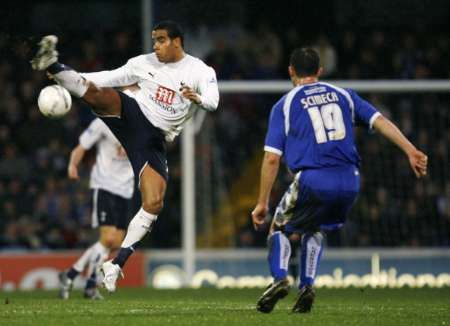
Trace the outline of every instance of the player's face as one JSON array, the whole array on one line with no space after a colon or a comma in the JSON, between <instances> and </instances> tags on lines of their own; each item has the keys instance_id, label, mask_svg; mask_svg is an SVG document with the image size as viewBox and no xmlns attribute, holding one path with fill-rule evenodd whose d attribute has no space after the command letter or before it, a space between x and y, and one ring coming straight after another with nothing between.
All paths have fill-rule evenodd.
<instances>
[{"instance_id":1,"label":"player's face","mask_svg":"<svg viewBox=\"0 0 450 326\"><path fill-rule=\"evenodd\" d=\"M175 40L170 39L166 30L162 29L152 31L153 49L159 61L164 63L171 62L175 61L177 46Z\"/></svg>"}]
</instances>

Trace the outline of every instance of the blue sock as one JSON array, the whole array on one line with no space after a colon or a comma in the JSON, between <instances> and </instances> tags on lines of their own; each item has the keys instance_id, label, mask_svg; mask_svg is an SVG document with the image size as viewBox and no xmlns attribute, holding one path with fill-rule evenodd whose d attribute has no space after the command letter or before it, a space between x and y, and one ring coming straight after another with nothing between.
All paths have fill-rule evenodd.
<instances>
[{"instance_id":1,"label":"blue sock","mask_svg":"<svg viewBox=\"0 0 450 326\"><path fill-rule=\"evenodd\" d=\"M97 286L97 275L95 271L93 271L86 283L85 288L85 289L89 289L96 288Z\"/></svg>"},{"instance_id":2,"label":"blue sock","mask_svg":"<svg viewBox=\"0 0 450 326\"><path fill-rule=\"evenodd\" d=\"M62 71L73 70L71 67L65 65L58 62L56 62L52 64L47 68L48 73L53 74L53 75L58 73Z\"/></svg>"},{"instance_id":3,"label":"blue sock","mask_svg":"<svg viewBox=\"0 0 450 326\"><path fill-rule=\"evenodd\" d=\"M306 285L312 286L314 283L322 253L323 247L323 236L321 232L316 232L314 233L305 233L302 238L301 245L301 267L300 280L299 289Z\"/></svg>"},{"instance_id":4,"label":"blue sock","mask_svg":"<svg viewBox=\"0 0 450 326\"><path fill-rule=\"evenodd\" d=\"M289 241L285 235L281 231L277 231L270 236L268 240L269 250L269 254L268 258L271 274L275 282L279 281L286 278L288 273L288 265L291 253L291 249Z\"/></svg>"},{"instance_id":5,"label":"blue sock","mask_svg":"<svg viewBox=\"0 0 450 326\"><path fill-rule=\"evenodd\" d=\"M92 272L87 281L85 287L85 289L89 289L96 288L97 286L97 274L96 272L99 261L100 260L102 255L100 254L99 253L91 263L92 271Z\"/></svg>"},{"instance_id":6,"label":"blue sock","mask_svg":"<svg viewBox=\"0 0 450 326\"><path fill-rule=\"evenodd\" d=\"M66 274L69 279L73 280L78 276L80 272L76 270L72 267L71 267Z\"/></svg>"},{"instance_id":7,"label":"blue sock","mask_svg":"<svg viewBox=\"0 0 450 326\"><path fill-rule=\"evenodd\" d=\"M128 259L134 251L134 249L132 246L124 248L122 247L121 247L117 255L113 260L112 262L113 264L117 264L122 268L125 264Z\"/></svg>"}]
</instances>

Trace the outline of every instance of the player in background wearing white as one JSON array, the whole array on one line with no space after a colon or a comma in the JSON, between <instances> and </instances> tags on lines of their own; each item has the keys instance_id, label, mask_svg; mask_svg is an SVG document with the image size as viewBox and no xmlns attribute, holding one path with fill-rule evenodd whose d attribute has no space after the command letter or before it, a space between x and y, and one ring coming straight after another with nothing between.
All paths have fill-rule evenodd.
<instances>
[{"instance_id":1,"label":"player in background wearing white","mask_svg":"<svg viewBox=\"0 0 450 326\"><path fill-rule=\"evenodd\" d=\"M287 236L294 233L301 234L301 249L300 256L301 264L299 290L298 296L292 311L298 313L307 313L311 310L315 296L313 286L323 249L324 232L342 227L348 213L356 199L360 187L359 172L360 158L355 145L353 126L360 125L369 129L373 128L401 149L408 158L410 166L417 178L427 175L427 156L416 148L393 123L383 116L369 103L361 98L355 91L318 81L322 70L318 53L310 48L294 49L290 59L289 74L295 87L280 99L272 108L264 149L265 153L261 169L260 192L257 204L252 213L252 219L256 229L265 223L271 190L276 179L282 156L287 166L295 175L291 184L281 200L275 212L270 233L268 238L270 270L274 280L259 299L257 305L257 310L266 313L270 313L279 299L285 298L290 288L287 277L291 248Z\"/></svg>"},{"instance_id":2,"label":"player in background wearing white","mask_svg":"<svg viewBox=\"0 0 450 326\"><path fill-rule=\"evenodd\" d=\"M139 178L142 206L130 223L125 238L117 255L112 261L105 262L102 266L104 276L103 283L108 291L115 291L117 278L122 274L121 269L137 244L151 228L162 208L168 177L165 142L173 140L181 131L184 125L198 109L213 111L218 108L219 94L215 71L199 59L184 52L183 45L183 33L179 25L171 21L158 23L153 29L152 34L154 52L132 58L123 66L115 70L93 73L81 74L58 62L58 54L56 50L57 36L46 36L42 40L37 54L31 63L34 70L46 70L57 83L66 88L72 95L81 98L91 106L94 111L108 126L124 147L132 165L135 176ZM139 89L134 93L125 94L112 88L126 86L136 84Z\"/></svg>"},{"instance_id":3,"label":"player in background wearing white","mask_svg":"<svg viewBox=\"0 0 450 326\"><path fill-rule=\"evenodd\" d=\"M99 240L85 251L79 259L67 271L59 273L60 287L60 297L68 300L74 280L87 266L88 276L84 291L84 297L92 299L103 299L97 288L97 279L100 265L108 258L111 251L119 248L125 236L129 220L128 216L134 188L134 179L132 167L121 144L101 119L95 118L79 138L79 144L72 150L68 167L68 177L73 180L79 180L79 165L85 156L86 152L95 146L96 150L96 159L90 174L90 187L93 191L92 222L92 228L99 228Z\"/></svg>"}]
</instances>

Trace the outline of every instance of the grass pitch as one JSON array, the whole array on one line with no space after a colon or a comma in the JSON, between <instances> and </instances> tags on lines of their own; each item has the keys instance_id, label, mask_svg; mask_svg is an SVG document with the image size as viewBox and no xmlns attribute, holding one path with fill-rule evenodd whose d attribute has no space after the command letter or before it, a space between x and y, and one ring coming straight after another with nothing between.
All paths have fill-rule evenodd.
<instances>
[{"instance_id":1,"label":"grass pitch","mask_svg":"<svg viewBox=\"0 0 450 326\"><path fill-rule=\"evenodd\" d=\"M262 290L220 290L208 288L197 290L186 289L182 290L122 289L112 295L105 294L105 301L90 301L82 298L81 292L75 290L68 301L58 300L56 291L9 292L0 292L0 325L75 325L79 326L90 325L206 325L210 326L227 325L238 325L242 326L253 325L370 325L450 325L450 288L438 289L338 289L334 290L318 289L316 299L312 314L292 314L290 310L295 299L296 290L279 302L271 314L263 314L256 311L255 304Z\"/></svg>"}]
</instances>

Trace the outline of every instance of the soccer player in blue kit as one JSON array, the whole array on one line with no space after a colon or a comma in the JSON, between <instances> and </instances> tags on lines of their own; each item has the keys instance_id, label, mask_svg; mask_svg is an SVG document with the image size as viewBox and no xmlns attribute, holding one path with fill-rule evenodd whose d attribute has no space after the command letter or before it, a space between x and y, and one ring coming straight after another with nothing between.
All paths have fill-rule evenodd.
<instances>
[{"instance_id":1,"label":"soccer player in blue kit","mask_svg":"<svg viewBox=\"0 0 450 326\"><path fill-rule=\"evenodd\" d=\"M268 240L270 272L274 279L257 302L257 310L266 313L271 312L278 300L284 298L288 293L290 287L287 278L291 247L287 236L293 233L301 234L301 264L299 292L292 312L304 313L310 312L315 298L313 285L323 250L324 231L341 228L349 211L356 199L360 185L359 166L360 158L356 149L352 127L356 125L362 125L370 129L374 129L398 146L407 155L411 168L418 179L427 174L427 156L416 148L393 123L383 116L369 103L357 95L355 91L338 87L318 80L322 70L318 53L309 47L293 50L290 59L289 74L295 87L279 100L272 108L264 149L265 153L261 170L260 191L257 204L252 213L252 219L256 230L265 222L271 190L278 173L281 157L295 176L275 211Z\"/></svg>"}]
</instances>

